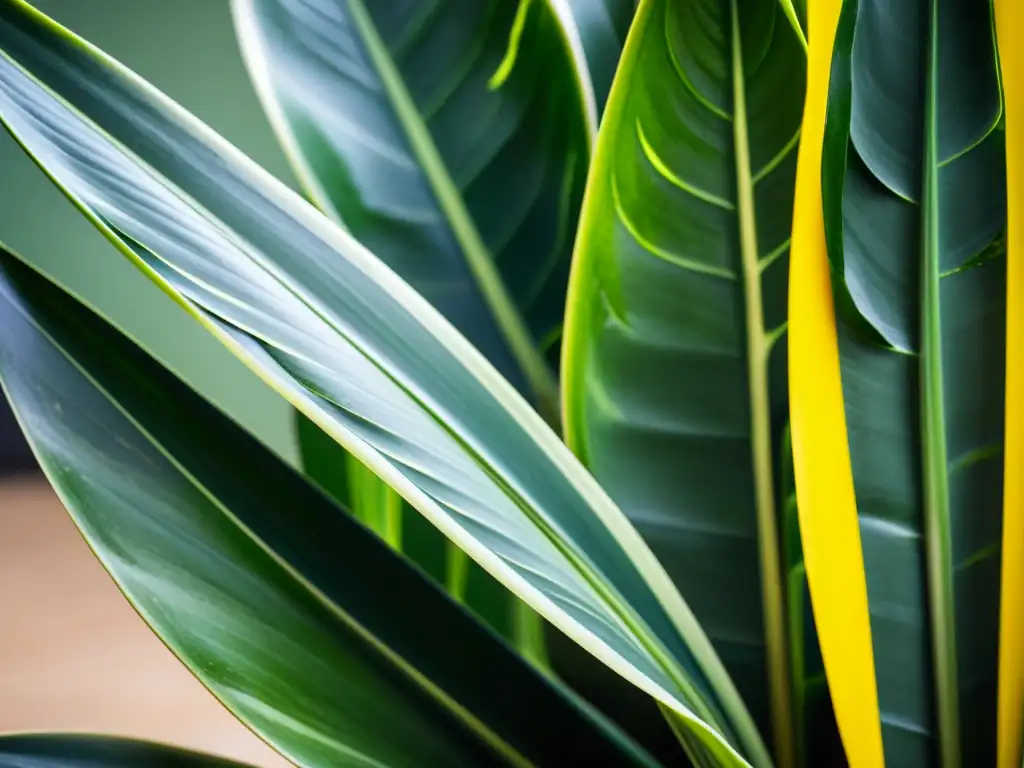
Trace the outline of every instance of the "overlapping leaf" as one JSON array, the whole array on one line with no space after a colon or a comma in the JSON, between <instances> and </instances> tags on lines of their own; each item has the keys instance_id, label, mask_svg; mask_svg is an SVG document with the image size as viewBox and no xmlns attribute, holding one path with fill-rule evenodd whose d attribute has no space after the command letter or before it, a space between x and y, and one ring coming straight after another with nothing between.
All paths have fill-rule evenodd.
<instances>
[{"instance_id":1,"label":"overlapping leaf","mask_svg":"<svg viewBox=\"0 0 1024 768\"><path fill-rule=\"evenodd\" d=\"M234 17L251 77L297 174L312 200L423 295L553 422L557 423L556 384L549 360L557 359L570 253L589 158L595 108L581 54L575 50L575 23L562 5L514 0L404 0L235 0ZM333 441L300 415L298 433L305 471L337 493L387 540L430 564L447 558L437 574L461 600L472 585L471 605L500 619L504 597L455 551L445 554L441 542L402 513L402 500L357 460L334 447Z\"/></svg>"},{"instance_id":2,"label":"overlapping leaf","mask_svg":"<svg viewBox=\"0 0 1024 768\"><path fill-rule=\"evenodd\" d=\"M162 744L122 738L78 734L35 733L31 734L0 734L0 764L6 768L141 768L155 766L163 768L244 768L241 763L199 753L186 751Z\"/></svg>"},{"instance_id":3,"label":"overlapping leaf","mask_svg":"<svg viewBox=\"0 0 1024 768\"><path fill-rule=\"evenodd\" d=\"M1024 28L1024 6L1012 0L994 0L993 4L1004 111L1007 181L1007 219L1006 376L1005 380L1006 396L1003 466L1014 468L1024 463L1024 410L1021 406L1024 396L1024 270L1024 118L1024 49L1017 44L1020 29ZM1004 476L1002 543L1000 555L1000 620L996 758L999 768L1016 768L1024 756L1024 582L1024 475L1009 470Z\"/></svg>"},{"instance_id":4,"label":"overlapping leaf","mask_svg":"<svg viewBox=\"0 0 1024 768\"><path fill-rule=\"evenodd\" d=\"M842 745L838 734L811 604L800 531L790 431L787 425L780 448L780 531L788 624L789 653L793 692L793 721L794 747L797 763L804 766L831 765L840 759Z\"/></svg>"},{"instance_id":5,"label":"overlapping leaf","mask_svg":"<svg viewBox=\"0 0 1024 768\"><path fill-rule=\"evenodd\" d=\"M805 65L801 37L776 0L745 0L738 2L643 0L602 122L571 282L564 365L567 433L570 443L637 526L694 609L767 734L770 709L776 721L776 757L786 766L794 760L785 579L780 562L778 448L786 418L785 361L787 254Z\"/></svg>"},{"instance_id":6,"label":"overlapping leaf","mask_svg":"<svg viewBox=\"0 0 1024 768\"><path fill-rule=\"evenodd\" d=\"M919 3L860 0L846 9L837 39L823 168L826 235L842 304L840 342L844 400L867 579L884 746L888 765L985 765L994 761L1002 467L1005 269L1005 183L1004 146L990 4L947 0Z\"/></svg>"},{"instance_id":7,"label":"overlapping leaf","mask_svg":"<svg viewBox=\"0 0 1024 768\"><path fill-rule=\"evenodd\" d=\"M566 0L578 30L598 107L603 108L608 96L619 60L637 5L637 0Z\"/></svg>"},{"instance_id":8,"label":"overlapping leaf","mask_svg":"<svg viewBox=\"0 0 1024 768\"><path fill-rule=\"evenodd\" d=\"M312 199L441 311L512 382L554 416L555 382L544 356L549 347L557 351L573 235L588 164L595 109L585 67L566 35L575 35L574 18L548 1L490 0L355 0L234 0L234 16L252 78L282 142Z\"/></svg>"},{"instance_id":9,"label":"overlapping leaf","mask_svg":"<svg viewBox=\"0 0 1024 768\"><path fill-rule=\"evenodd\" d=\"M550 621L628 679L660 700L678 716L680 725L724 761L740 762L736 752L707 723L759 760L757 738L718 660L670 581L626 519L529 406L434 309L361 246L170 101L20 1L0 4L0 119L76 204L154 280L290 401L396 489L473 558Z\"/></svg>"},{"instance_id":10,"label":"overlapping leaf","mask_svg":"<svg viewBox=\"0 0 1024 768\"><path fill-rule=\"evenodd\" d=\"M7 254L0 253L0 381L46 473L81 531L118 585L166 644L233 713L299 765L540 765L574 759L584 751L603 764L653 764L613 728L535 670L345 512L83 306Z\"/></svg>"}]
</instances>

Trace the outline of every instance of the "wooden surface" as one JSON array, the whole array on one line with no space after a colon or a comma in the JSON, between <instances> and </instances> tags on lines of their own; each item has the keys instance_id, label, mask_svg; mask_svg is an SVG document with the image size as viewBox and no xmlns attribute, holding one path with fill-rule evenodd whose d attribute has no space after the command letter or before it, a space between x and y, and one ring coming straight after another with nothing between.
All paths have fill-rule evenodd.
<instances>
[{"instance_id":1,"label":"wooden surface","mask_svg":"<svg viewBox=\"0 0 1024 768\"><path fill-rule=\"evenodd\" d=\"M201 686L145 626L92 555L46 483L36 479L0 480L0 732L16 730L86 730L148 738L224 755L269 768L288 765L239 723Z\"/></svg>"}]
</instances>

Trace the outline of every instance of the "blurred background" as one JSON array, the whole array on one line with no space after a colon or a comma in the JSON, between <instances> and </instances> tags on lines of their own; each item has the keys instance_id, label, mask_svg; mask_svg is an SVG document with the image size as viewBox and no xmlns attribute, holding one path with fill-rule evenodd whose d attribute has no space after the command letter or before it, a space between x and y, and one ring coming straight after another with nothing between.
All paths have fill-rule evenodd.
<instances>
[{"instance_id":1,"label":"blurred background","mask_svg":"<svg viewBox=\"0 0 1024 768\"><path fill-rule=\"evenodd\" d=\"M265 767L285 764L226 712L150 633L95 560L38 471L5 403L0 402L0 730L93 730L158 739L239 758ZM4 132L0 134L0 239L101 310L147 346L151 352L288 459L295 460L289 408L138 273L81 217ZM34 0L34 5L126 64L179 102L284 181L295 186L244 71L231 23L229 0Z\"/></svg>"}]
</instances>

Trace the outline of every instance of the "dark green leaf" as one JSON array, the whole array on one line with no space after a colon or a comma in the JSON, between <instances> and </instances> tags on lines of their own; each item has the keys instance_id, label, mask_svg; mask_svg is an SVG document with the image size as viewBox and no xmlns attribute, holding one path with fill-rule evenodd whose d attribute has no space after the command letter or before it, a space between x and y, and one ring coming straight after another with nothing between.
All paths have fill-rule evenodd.
<instances>
[{"instance_id":1,"label":"dark green leaf","mask_svg":"<svg viewBox=\"0 0 1024 768\"><path fill-rule=\"evenodd\" d=\"M585 753L602 764L646 764L648 760L611 727L541 675L349 515L103 321L8 254L0 257L0 383L53 486L98 557L141 615L169 647L228 708L286 756L300 764L414 766L559 764Z\"/></svg>"},{"instance_id":2,"label":"dark green leaf","mask_svg":"<svg viewBox=\"0 0 1024 768\"><path fill-rule=\"evenodd\" d=\"M571 16L557 13L549 0L302 0L234 0L234 15L249 69L267 111L311 199L439 309L511 381L554 415L555 383L539 345L561 326L571 246L588 164L595 112L588 80L565 35L576 33Z\"/></svg>"},{"instance_id":3,"label":"dark green leaf","mask_svg":"<svg viewBox=\"0 0 1024 768\"><path fill-rule=\"evenodd\" d=\"M836 41L823 168L826 232L841 312L840 347L845 406L866 571L886 762L889 766L982 765L994 763L1001 515L1005 294L1005 164L990 4L958 0L862 0L846 4Z\"/></svg>"},{"instance_id":4,"label":"dark green leaf","mask_svg":"<svg viewBox=\"0 0 1024 768\"><path fill-rule=\"evenodd\" d=\"M589 156L594 107L585 74L567 37L576 33L573 19L548 1L506 0L372 0L352 2L337 0L234 0L234 16L253 82L310 198L428 299L552 420L556 419L556 387L547 361L557 357L570 252ZM306 419L298 416L298 436L306 473L337 491L343 483L351 509L395 546L436 550L443 542L428 531L402 537L402 499ZM462 599L464 578L485 579L457 548L439 577Z\"/></svg>"},{"instance_id":5,"label":"dark green leaf","mask_svg":"<svg viewBox=\"0 0 1024 768\"><path fill-rule=\"evenodd\" d=\"M782 539L790 652L790 666L792 678L794 730L798 764L810 768L820 765L839 765L842 745L836 724L813 616L800 533L790 430L788 424L784 430L780 453L780 532Z\"/></svg>"},{"instance_id":6,"label":"dark green leaf","mask_svg":"<svg viewBox=\"0 0 1024 768\"><path fill-rule=\"evenodd\" d=\"M566 0L578 28L598 107L603 108L609 92L625 40L635 13L638 0Z\"/></svg>"},{"instance_id":7,"label":"dark green leaf","mask_svg":"<svg viewBox=\"0 0 1024 768\"><path fill-rule=\"evenodd\" d=\"M32 733L28 734L0 734L0 765L4 768L244 768L243 764L210 755L187 751L166 745L132 739L86 734Z\"/></svg>"}]
</instances>

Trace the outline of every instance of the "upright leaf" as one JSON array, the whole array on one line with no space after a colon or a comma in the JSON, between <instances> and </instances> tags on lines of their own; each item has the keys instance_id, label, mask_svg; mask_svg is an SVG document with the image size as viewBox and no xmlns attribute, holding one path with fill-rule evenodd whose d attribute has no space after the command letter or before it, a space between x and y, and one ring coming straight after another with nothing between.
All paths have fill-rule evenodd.
<instances>
[{"instance_id":1,"label":"upright leaf","mask_svg":"<svg viewBox=\"0 0 1024 768\"><path fill-rule=\"evenodd\" d=\"M995 0L994 7L1005 109L1007 184L1007 290L1006 391L1003 522L1001 564L1001 601L999 655L997 768L1018 768L1024 758L1024 579L1024 474L1019 471L1024 462L1024 340L1024 183L1024 49L1019 44L1019 31L1024 28L1024 5L1013 0Z\"/></svg>"},{"instance_id":2,"label":"upright leaf","mask_svg":"<svg viewBox=\"0 0 1024 768\"><path fill-rule=\"evenodd\" d=\"M143 768L155 766L162 768L245 768L241 763L152 742L98 735L50 733L32 733L28 734L0 734L0 764L6 768Z\"/></svg>"},{"instance_id":3,"label":"upright leaf","mask_svg":"<svg viewBox=\"0 0 1024 768\"><path fill-rule=\"evenodd\" d=\"M886 761L889 766L982 765L994 763L1001 519L1005 314L1005 168L1000 94L990 4L956 0L913 3L861 0L843 22L855 26L837 46L824 155L825 222L830 257L844 301L839 339L850 452L862 537Z\"/></svg>"},{"instance_id":4,"label":"upright leaf","mask_svg":"<svg viewBox=\"0 0 1024 768\"><path fill-rule=\"evenodd\" d=\"M783 568L786 590L786 609L793 696L794 743L800 766L832 765L842 750L836 727L812 609L801 539L790 430L787 425L780 448L780 535L782 539Z\"/></svg>"},{"instance_id":5,"label":"upright leaf","mask_svg":"<svg viewBox=\"0 0 1024 768\"><path fill-rule=\"evenodd\" d=\"M459 766L559 764L588 751L591 760L625 765L650 764L650 760L601 719L541 675L335 504L103 321L9 255L0 251L0 382L49 479L91 547L127 597L164 642L226 706L285 756L301 765Z\"/></svg>"},{"instance_id":6,"label":"upright leaf","mask_svg":"<svg viewBox=\"0 0 1024 768\"><path fill-rule=\"evenodd\" d=\"M636 10L637 0L564 0L568 5L579 33L598 108L603 109L610 90L623 46Z\"/></svg>"},{"instance_id":7,"label":"upright leaf","mask_svg":"<svg viewBox=\"0 0 1024 768\"><path fill-rule=\"evenodd\" d=\"M815 620L838 727L849 763L860 768L883 768L884 762L866 581L847 436L834 305L823 215L822 154L831 80L842 76L839 66L832 72L833 53L852 32L852 25L841 25L842 16L855 13L856 5L839 0L816 0L808 21L808 79L796 181L789 292L789 383L794 475L803 555Z\"/></svg>"},{"instance_id":8,"label":"upright leaf","mask_svg":"<svg viewBox=\"0 0 1024 768\"><path fill-rule=\"evenodd\" d=\"M794 760L785 579L780 562L777 448L786 419L785 347L788 246L805 62L801 39L776 0L642 0L604 117L582 220L570 290L564 363L566 424L569 443L628 514L692 606L766 733L772 712L777 760L788 767Z\"/></svg>"},{"instance_id":9,"label":"upright leaf","mask_svg":"<svg viewBox=\"0 0 1024 768\"><path fill-rule=\"evenodd\" d=\"M544 353L560 327L573 236L589 158L594 109L586 72L566 37L567 13L559 17L548 0L233 0L234 16L252 80L310 198L432 303L514 383L552 417L557 389Z\"/></svg>"},{"instance_id":10,"label":"upright leaf","mask_svg":"<svg viewBox=\"0 0 1024 768\"><path fill-rule=\"evenodd\" d=\"M761 765L768 763L748 715L701 629L651 553L624 516L522 397L425 301L363 247L179 107L80 39L20 1L0 3L0 119L80 209L135 263L241 359L299 409L392 486L471 557L557 627L674 712L683 728L729 765L742 764L737 748Z\"/></svg>"}]
</instances>

